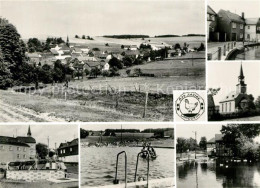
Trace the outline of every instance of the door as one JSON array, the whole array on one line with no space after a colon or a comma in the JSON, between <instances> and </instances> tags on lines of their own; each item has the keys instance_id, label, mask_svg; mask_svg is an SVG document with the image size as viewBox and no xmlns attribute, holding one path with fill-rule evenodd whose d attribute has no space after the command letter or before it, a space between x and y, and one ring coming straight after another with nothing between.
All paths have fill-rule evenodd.
<instances>
[{"instance_id":1,"label":"door","mask_svg":"<svg viewBox=\"0 0 260 188\"><path fill-rule=\"evenodd\" d=\"M232 33L232 41L237 41L237 34L236 33Z\"/></svg>"}]
</instances>

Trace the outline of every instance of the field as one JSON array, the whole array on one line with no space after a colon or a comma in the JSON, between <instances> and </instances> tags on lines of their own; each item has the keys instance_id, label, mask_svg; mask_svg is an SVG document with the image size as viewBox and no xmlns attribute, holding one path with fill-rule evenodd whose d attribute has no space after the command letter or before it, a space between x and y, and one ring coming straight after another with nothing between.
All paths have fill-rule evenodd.
<instances>
[{"instance_id":1,"label":"field","mask_svg":"<svg viewBox=\"0 0 260 188\"><path fill-rule=\"evenodd\" d=\"M71 37L70 38L70 42L75 46L85 47L87 46L91 49L96 47L103 51L110 51L114 49L116 49L117 50L121 48L121 45L135 45L139 46L142 43L149 40L151 41L149 42L161 44L163 42L164 42L170 45L174 45L178 42L182 47L185 42L190 45L190 48L199 47L201 43L205 43L205 37L175 37L155 38L145 38L143 41L141 38L133 39L118 39L112 38L98 37L94 37L93 36L94 40L90 40L78 39ZM105 46L106 43L110 44L108 45L110 46Z\"/></svg>"},{"instance_id":2,"label":"field","mask_svg":"<svg viewBox=\"0 0 260 188\"><path fill-rule=\"evenodd\" d=\"M53 86L49 86L43 90L29 94L19 93L11 91L0 91L1 104L0 109L1 116L0 117L0 121L4 122L31 121L35 122L68 121L68 122L75 121L81 121L85 122L94 121L153 121L172 121L172 113L173 115L172 106L172 95L164 95L150 94L149 97L145 119L143 117L145 93L133 92L122 93L118 101L118 106L116 107L115 97L112 93L100 92L95 93L88 91L82 91L68 90L66 96L66 101L65 98L65 92L61 86L51 87Z\"/></svg>"}]
</instances>

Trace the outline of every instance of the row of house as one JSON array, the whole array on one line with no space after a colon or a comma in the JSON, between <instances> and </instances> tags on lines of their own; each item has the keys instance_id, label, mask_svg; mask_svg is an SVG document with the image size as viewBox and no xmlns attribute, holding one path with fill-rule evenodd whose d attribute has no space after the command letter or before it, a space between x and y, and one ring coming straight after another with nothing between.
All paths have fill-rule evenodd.
<instances>
[{"instance_id":1,"label":"row of house","mask_svg":"<svg viewBox=\"0 0 260 188\"><path fill-rule=\"evenodd\" d=\"M220 9L218 13L216 13L209 5L207 8L207 40L210 41L218 41L222 42L229 41L247 41L260 42L260 18L245 18L245 14L243 13L240 15L231 12L227 10Z\"/></svg>"}]
</instances>

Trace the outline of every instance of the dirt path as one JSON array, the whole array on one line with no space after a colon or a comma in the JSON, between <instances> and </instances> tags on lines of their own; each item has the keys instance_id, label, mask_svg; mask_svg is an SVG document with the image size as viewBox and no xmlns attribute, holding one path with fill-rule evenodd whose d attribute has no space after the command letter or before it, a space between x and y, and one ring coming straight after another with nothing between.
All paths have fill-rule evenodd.
<instances>
[{"instance_id":1,"label":"dirt path","mask_svg":"<svg viewBox=\"0 0 260 188\"><path fill-rule=\"evenodd\" d=\"M14 106L4 102L5 101L0 100L0 122L65 122L65 120L60 118L58 118L51 116L50 117L48 113L38 113L30 109L24 107L18 106Z\"/></svg>"}]
</instances>

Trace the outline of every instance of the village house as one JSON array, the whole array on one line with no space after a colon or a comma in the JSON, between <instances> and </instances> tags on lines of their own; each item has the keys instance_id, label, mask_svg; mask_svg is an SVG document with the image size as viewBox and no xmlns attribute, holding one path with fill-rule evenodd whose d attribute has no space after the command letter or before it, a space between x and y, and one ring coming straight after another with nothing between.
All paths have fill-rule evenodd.
<instances>
[{"instance_id":1,"label":"village house","mask_svg":"<svg viewBox=\"0 0 260 188\"><path fill-rule=\"evenodd\" d=\"M245 78L243 71L243 68L241 63L240 74L238 77L238 83L236 86L236 91L234 91L230 92L226 97L219 102L220 104L220 114L226 114L235 113L239 112L244 111L247 109L248 98L247 91L247 85L244 80Z\"/></svg>"},{"instance_id":2,"label":"village house","mask_svg":"<svg viewBox=\"0 0 260 188\"><path fill-rule=\"evenodd\" d=\"M19 136L17 137L0 136L0 162L2 163L6 163L18 161L27 161L36 157L36 143L35 139L31 136L30 126L26 137Z\"/></svg>"},{"instance_id":3,"label":"village house","mask_svg":"<svg viewBox=\"0 0 260 188\"><path fill-rule=\"evenodd\" d=\"M138 50L138 46L136 45L124 45L124 49L127 50L135 50L133 51Z\"/></svg>"},{"instance_id":4,"label":"village house","mask_svg":"<svg viewBox=\"0 0 260 188\"><path fill-rule=\"evenodd\" d=\"M78 147L79 147L78 143L78 139L74 139L74 140L68 142L62 143L60 145L58 149L57 150L58 155L58 159L64 162L73 162L78 163Z\"/></svg>"},{"instance_id":5,"label":"village house","mask_svg":"<svg viewBox=\"0 0 260 188\"><path fill-rule=\"evenodd\" d=\"M234 13L232 13L229 11L223 10L221 9L218 13L218 19L217 26L219 33L219 40L222 41L244 41L244 36L245 22L244 13L240 16Z\"/></svg>"},{"instance_id":6,"label":"village house","mask_svg":"<svg viewBox=\"0 0 260 188\"><path fill-rule=\"evenodd\" d=\"M249 41L253 42L257 41L257 24L259 20L259 18L247 18L249 19L245 19L246 26L245 27L245 41Z\"/></svg>"},{"instance_id":7,"label":"village house","mask_svg":"<svg viewBox=\"0 0 260 188\"><path fill-rule=\"evenodd\" d=\"M39 65L40 61L41 63L42 57L39 53L34 52L36 53L27 53L25 54L29 59L28 63L33 65L36 64L34 65Z\"/></svg>"},{"instance_id":8,"label":"village house","mask_svg":"<svg viewBox=\"0 0 260 188\"><path fill-rule=\"evenodd\" d=\"M225 157L232 157L233 155L232 150L225 145L223 141L223 135L221 134L215 134L215 137L214 137L207 142L207 152L208 156Z\"/></svg>"},{"instance_id":9,"label":"village house","mask_svg":"<svg viewBox=\"0 0 260 188\"><path fill-rule=\"evenodd\" d=\"M207 6L207 33L208 31L207 40L210 41L219 41L219 34L220 33L216 32L217 30L217 16L218 16L216 12L209 6Z\"/></svg>"}]
</instances>

